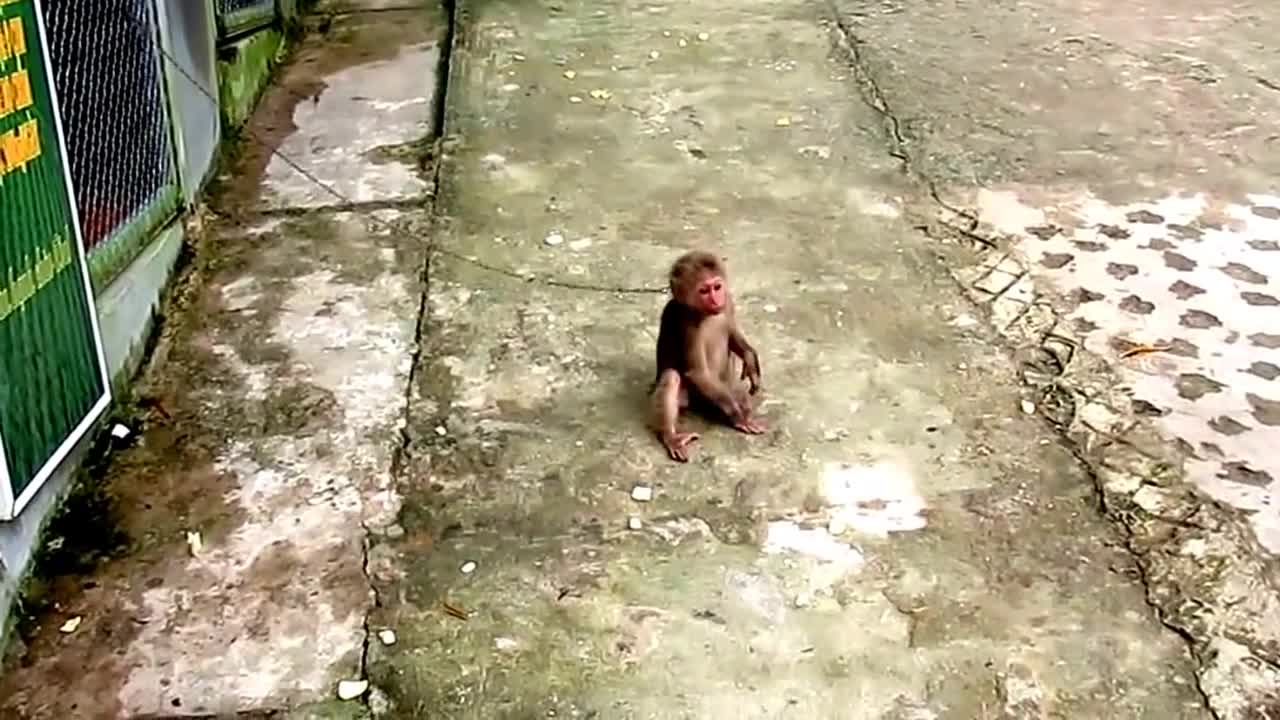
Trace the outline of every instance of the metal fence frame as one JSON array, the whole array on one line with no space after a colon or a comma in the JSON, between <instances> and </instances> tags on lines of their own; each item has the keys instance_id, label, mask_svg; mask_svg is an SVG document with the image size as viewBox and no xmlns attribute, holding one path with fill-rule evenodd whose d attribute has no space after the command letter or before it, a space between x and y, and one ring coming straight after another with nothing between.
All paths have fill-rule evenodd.
<instances>
[{"instance_id":1,"label":"metal fence frame","mask_svg":"<svg viewBox=\"0 0 1280 720\"><path fill-rule=\"evenodd\" d=\"M273 25L280 14L276 0L248 0L251 4L246 7L228 10L226 5L236 0L214 0L220 40L241 35Z\"/></svg>"}]
</instances>

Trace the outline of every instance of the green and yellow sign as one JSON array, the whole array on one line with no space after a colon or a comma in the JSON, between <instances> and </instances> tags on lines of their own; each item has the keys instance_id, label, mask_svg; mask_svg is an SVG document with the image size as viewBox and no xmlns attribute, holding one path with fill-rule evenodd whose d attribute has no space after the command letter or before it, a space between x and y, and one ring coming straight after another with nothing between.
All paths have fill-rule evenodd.
<instances>
[{"instance_id":1,"label":"green and yellow sign","mask_svg":"<svg viewBox=\"0 0 1280 720\"><path fill-rule=\"evenodd\" d=\"M61 130L38 0L0 0L0 519L14 518L110 403L110 391L65 159L62 151Z\"/></svg>"}]
</instances>

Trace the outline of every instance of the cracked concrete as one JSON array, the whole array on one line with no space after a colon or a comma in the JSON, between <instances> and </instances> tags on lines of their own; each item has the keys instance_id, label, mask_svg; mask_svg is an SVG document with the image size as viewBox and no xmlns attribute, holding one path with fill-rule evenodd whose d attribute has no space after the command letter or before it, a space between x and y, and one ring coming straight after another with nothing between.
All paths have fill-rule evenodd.
<instances>
[{"instance_id":1,"label":"cracked concrete","mask_svg":"<svg viewBox=\"0 0 1280 720\"><path fill-rule=\"evenodd\" d=\"M956 277L988 311L987 318L1016 350L1031 405L1065 431L1095 470L1108 514L1125 526L1148 588L1149 599L1167 625L1186 636L1200 665L1199 684L1215 717L1250 718L1280 713L1280 612L1275 555L1280 517L1271 483L1278 466L1267 444L1275 435L1274 290L1275 181L1274 82L1280 62L1262 41L1274 25L1260 5L1127 2L1107 5L1049 0L1007 4L979 15L958 1L931 6L927 13L901 4L837 0L835 10L856 46L860 70L892 111L891 148L908 155L912 171L938 202L917 208L934 236L978 251L952 253Z\"/></svg>"},{"instance_id":2,"label":"cracked concrete","mask_svg":"<svg viewBox=\"0 0 1280 720\"><path fill-rule=\"evenodd\" d=\"M166 717L250 712L273 717L804 717L891 720L1002 718L1261 718L1276 710L1277 593L1265 511L1245 518L1230 502L1262 504L1266 421L1267 361L1243 353L1245 338L1268 333L1263 316L1196 306L1194 287L1266 312L1268 203L1241 204L1246 192L1268 194L1265 124L1243 125L1220 91L1253 104L1269 73L1248 3L1192 14L1165 2L1158 17L1139 2L1094 9L1087 31L1076 6L1052 0L974 9L946 2L926 12L888 2L549 2L465 0L446 10L381 0L331 0L332 27L299 50L255 116L255 136L226 177L187 286L140 390L137 445L117 452L99 493L87 496L106 539L68 524L26 634L25 652L4 679L4 713L26 719ZM694 245L725 255L746 333L761 350L769 434L752 438L689 420L704 435L687 467L670 463L643 425L665 266ZM1142 354L1134 370L1116 366L1113 337L1143 328L1180 360ZM1210 31L1237 33L1207 61L1186 49ZM1171 431L1199 454L1214 432L1212 469L1187 466ZM330 701L340 680L366 678L372 687L353 702ZM1227 378L1187 356L1191 346L1244 373ZM96 566L75 554L120 542L125 545ZM1203 405L1224 419L1185 434ZM1101 107L1116 108L1097 137L1086 136ZM444 97L431 84L438 61L449 73ZM202 532L195 558L183 541L189 530ZM1213 112L1178 113L1192 99Z\"/></svg>"},{"instance_id":3,"label":"cracked concrete","mask_svg":"<svg viewBox=\"0 0 1280 720\"><path fill-rule=\"evenodd\" d=\"M239 713L291 713L296 718L356 717L369 707L335 700L338 682L363 678L378 561L369 533L393 532L401 499L392 477L416 340L431 177L426 153L433 131L434 74L445 27L438 7L389 13L344 15L297 51L259 107L246 133L265 144L246 144L227 168L211 201L212 215L194 247L184 289L170 307L164 336L137 390L144 403L130 420L138 440L115 455L98 492L109 499L102 517L71 514L51 531L64 552L91 552L97 536L77 537L76 524L101 523L127 538L117 554L80 577L46 564L20 658L4 675L3 716L40 719L228 716ZM333 200L315 181L327 183L344 199L348 211L315 209ZM81 619L73 634L58 629L71 618Z\"/></svg>"},{"instance_id":4,"label":"cracked concrete","mask_svg":"<svg viewBox=\"0 0 1280 720\"><path fill-rule=\"evenodd\" d=\"M1006 717L1208 717L1186 643L1156 618L1123 535L1100 516L1089 471L1047 426L1024 413L1013 368L940 262L932 240L914 231L905 216L917 191L884 148L880 117L860 102L824 28L821 4L756 2L734 4L464 3L453 61L421 365L415 374L402 486L404 535L384 543L394 564L372 623L398 632L395 647L371 646L370 677L386 692L390 717L744 717L955 718ZM688 246L713 246L727 258L747 332L763 350L769 435L753 439L708 427L689 466L672 465L642 426L660 294L639 292L659 285L667 262ZM630 498L636 485L654 488L652 503Z\"/></svg>"}]
</instances>

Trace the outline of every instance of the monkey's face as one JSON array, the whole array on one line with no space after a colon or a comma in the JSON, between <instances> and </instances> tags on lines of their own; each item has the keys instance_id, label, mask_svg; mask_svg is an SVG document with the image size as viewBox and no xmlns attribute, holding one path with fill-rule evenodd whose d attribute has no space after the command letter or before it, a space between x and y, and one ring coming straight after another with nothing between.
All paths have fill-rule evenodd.
<instances>
[{"instance_id":1,"label":"monkey's face","mask_svg":"<svg viewBox=\"0 0 1280 720\"><path fill-rule=\"evenodd\" d=\"M724 311L727 303L725 282L721 276L713 274L705 274L699 278L698 282L693 286L688 304L708 315L716 315Z\"/></svg>"}]
</instances>

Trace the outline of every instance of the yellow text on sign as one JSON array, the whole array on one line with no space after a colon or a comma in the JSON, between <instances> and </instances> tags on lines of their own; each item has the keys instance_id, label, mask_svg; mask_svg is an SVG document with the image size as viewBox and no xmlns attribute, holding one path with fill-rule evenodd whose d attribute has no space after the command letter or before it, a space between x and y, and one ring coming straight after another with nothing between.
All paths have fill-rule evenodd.
<instances>
[{"instance_id":1,"label":"yellow text on sign","mask_svg":"<svg viewBox=\"0 0 1280 720\"><path fill-rule=\"evenodd\" d=\"M66 237L58 236L47 253L42 249L36 249L37 256L33 265L28 257L24 257L23 262L26 266L21 273L15 275L13 267L8 268L0 279L0 322L17 311L41 289L51 281L64 269L71 265L73 260L72 247Z\"/></svg>"},{"instance_id":2,"label":"yellow text on sign","mask_svg":"<svg viewBox=\"0 0 1280 720\"><path fill-rule=\"evenodd\" d=\"M0 178L12 172L25 168L26 165L40 156L41 148L37 120L32 118L8 133L0 134Z\"/></svg>"},{"instance_id":3,"label":"yellow text on sign","mask_svg":"<svg viewBox=\"0 0 1280 720\"><path fill-rule=\"evenodd\" d=\"M24 26L21 18L15 17L7 20L0 19L0 62L6 61L13 57L25 54L27 49ZM0 6L4 3L0 0Z\"/></svg>"},{"instance_id":4,"label":"yellow text on sign","mask_svg":"<svg viewBox=\"0 0 1280 720\"><path fill-rule=\"evenodd\" d=\"M13 112L25 109L34 104L29 72L25 69L21 69L6 76L0 76L0 120Z\"/></svg>"}]
</instances>

